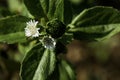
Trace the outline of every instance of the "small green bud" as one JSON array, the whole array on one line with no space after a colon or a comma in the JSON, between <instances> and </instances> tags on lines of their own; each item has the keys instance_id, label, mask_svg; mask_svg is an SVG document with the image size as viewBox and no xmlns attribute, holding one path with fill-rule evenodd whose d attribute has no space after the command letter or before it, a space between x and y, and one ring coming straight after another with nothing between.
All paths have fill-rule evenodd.
<instances>
[{"instance_id":1,"label":"small green bud","mask_svg":"<svg viewBox=\"0 0 120 80\"><path fill-rule=\"evenodd\" d=\"M49 21L46 26L47 26L46 32L52 36L54 38L58 38L62 36L65 32L66 31L66 27L62 22L57 19L56 19Z\"/></svg>"}]
</instances>

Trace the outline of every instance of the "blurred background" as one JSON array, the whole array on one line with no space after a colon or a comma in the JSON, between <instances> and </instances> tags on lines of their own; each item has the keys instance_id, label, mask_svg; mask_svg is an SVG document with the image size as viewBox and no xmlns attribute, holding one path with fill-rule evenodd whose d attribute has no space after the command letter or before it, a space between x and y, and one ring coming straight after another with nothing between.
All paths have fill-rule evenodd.
<instances>
[{"instance_id":1,"label":"blurred background","mask_svg":"<svg viewBox=\"0 0 120 80\"><path fill-rule=\"evenodd\" d=\"M72 64L74 69L75 69L77 80L120 80L120 38L120 33L119 33L110 38L110 39L99 42L93 42L79 41L75 40L73 41L68 45L67 46L68 50L67 54L64 54L64 58ZM21 63L26 51L30 49L34 43L35 42L31 42L31 43L16 44L12 44L0 43L0 80L20 80L19 76L20 68L20 63ZM16 14L20 14L24 16L32 17L27 10L22 0L0 0L0 18ZM74 13L78 14L83 10L86 8L90 8L91 7L100 5L103 6L110 6L120 10L120 0L70 0L72 4L73 10Z\"/></svg>"}]
</instances>

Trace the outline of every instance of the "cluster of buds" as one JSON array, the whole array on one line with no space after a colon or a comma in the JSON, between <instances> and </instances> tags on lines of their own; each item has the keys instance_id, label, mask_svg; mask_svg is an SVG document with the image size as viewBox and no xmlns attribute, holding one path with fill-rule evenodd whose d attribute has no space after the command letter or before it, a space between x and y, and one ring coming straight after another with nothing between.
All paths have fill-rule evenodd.
<instances>
[{"instance_id":1,"label":"cluster of buds","mask_svg":"<svg viewBox=\"0 0 120 80\"><path fill-rule=\"evenodd\" d=\"M33 38L42 36L41 35L39 31L40 29L41 28L37 28L38 22L39 21L32 20L26 23L25 34L26 37L32 37ZM51 49L55 48L56 42L54 38L53 38L49 35L47 36L45 36L41 39L40 40L45 48Z\"/></svg>"}]
</instances>

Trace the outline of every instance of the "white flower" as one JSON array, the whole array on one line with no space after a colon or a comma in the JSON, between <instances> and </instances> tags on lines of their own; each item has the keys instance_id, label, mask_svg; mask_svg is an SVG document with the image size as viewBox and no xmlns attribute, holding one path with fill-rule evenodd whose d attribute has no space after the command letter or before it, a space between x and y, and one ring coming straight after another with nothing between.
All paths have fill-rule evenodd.
<instances>
[{"instance_id":1,"label":"white flower","mask_svg":"<svg viewBox=\"0 0 120 80\"><path fill-rule=\"evenodd\" d=\"M48 49L52 49L55 48L56 43L55 39L50 36L46 36L40 41L42 42L44 47Z\"/></svg>"},{"instance_id":2,"label":"white flower","mask_svg":"<svg viewBox=\"0 0 120 80\"><path fill-rule=\"evenodd\" d=\"M36 27L38 23L38 21L32 20L26 23L26 25L27 25L25 29L25 36L30 37L39 37L39 31L37 30L41 29Z\"/></svg>"}]
</instances>

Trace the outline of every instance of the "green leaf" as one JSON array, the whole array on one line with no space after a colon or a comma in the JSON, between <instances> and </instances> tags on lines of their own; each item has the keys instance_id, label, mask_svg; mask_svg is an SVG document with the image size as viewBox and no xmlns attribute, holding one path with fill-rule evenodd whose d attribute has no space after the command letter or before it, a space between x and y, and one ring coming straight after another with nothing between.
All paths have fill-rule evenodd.
<instances>
[{"instance_id":1,"label":"green leaf","mask_svg":"<svg viewBox=\"0 0 120 80\"><path fill-rule=\"evenodd\" d=\"M55 18L57 18L66 24L70 23L72 19L72 8L70 3L69 0L57 0L56 2L57 6L56 4L56 9L54 15ZM51 13L51 15L52 15L52 14Z\"/></svg>"},{"instance_id":2,"label":"green leaf","mask_svg":"<svg viewBox=\"0 0 120 80\"><path fill-rule=\"evenodd\" d=\"M51 75L48 76L46 80L59 80L60 78L59 70L58 63L56 61L56 66L54 70Z\"/></svg>"},{"instance_id":3,"label":"green leaf","mask_svg":"<svg viewBox=\"0 0 120 80\"><path fill-rule=\"evenodd\" d=\"M55 67L55 53L51 50L46 49L41 45L43 44L39 44L37 45L30 50L27 54L22 63L21 72L21 78L24 80L46 80L47 76L50 75L53 71Z\"/></svg>"},{"instance_id":4,"label":"green leaf","mask_svg":"<svg viewBox=\"0 0 120 80\"><path fill-rule=\"evenodd\" d=\"M0 42L4 42L8 43L12 44L10 43L22 42L26 41L26 38L24 32L23 32L26 25L26 23L29 19L23 16L17 15L14 16L3 18L0 19Z\"/></svg>"},{"instance_id":5,"label":"green leaf","mask_svg":"<svg viewBox=\"0 0 120 80\"><path fill-rule=\"evenodd\" d=\"M44 9L44 11L47 15L48 19L51 20L55 18L56 18L61 21L65 23L66 24L70 23L72 19L72 8L70 3L69 0L43 0L45 1L41 0L40 0L41 4Z\"/></svg>"},{"instance_id":6,"label":"green leaf","mask_svg":"<svg viewBox=\"0 0 120 80\"><path fill-rule=\"evenodd\" d=\"M53 72L50 76L48 76L47 80L76 80L74 71L73 70L70 66L66 61L61 59L62 60L57 60L56 66Z\"/></svg>"},{"instance_id":7,"label":"green leaf","mask_svg":"<svg viewBox=\"0 0 120 80\"><path fill-rule=\"evenodd\" d=\"M59 65L60 76L60 80L76 80L74 71L73 70L70 66L65 60L61 60L61 63Z\"/></svg>"},{"instance_id":8,"label":"green leaf","mask_svg":"<svg viewBox=\"0 0 120 80\"><path fill-rule=\"evenodd\" d=\"M43 18L44 16L45 20L51 20L55 18L57 18L61 21L67 24L70 22L71 22L72 16L72 10L71 5L69 1L70 0L24 0L24 2L26 6L30 12L32 14L37 18Z\"/></svg>"},{"instance_id":9,"label":"green leaf","mask_svg":"<svg viewBox=\"0 0 120 80\"><path fill-rule=\"evenodd\" d=\"M72 28L69 31L73 33L74 34L74 38L80 40L102 40L110 37L116 34L116 33L120 32L120 12L117 10L113 8L109 7L98 6L96 7L91 8L87 9L86 9L82 12L74 19L73 20L69 26Z\"/></svg>"},{"instance_id":10,"label":"green leaf","mask_svg":"<svg viewBox=\"0 0 120 80\"><path fill-rule=\"evenodd\" d=\"M17 33L12 33L5 35L0 35L0 42L11 44L19 42L21 43L26 41L26 39L24 33L25 32L15 32Z\"/></svg>"},{"instance_id":11,"label":"green leaf","mask_svg":"<svg viewBox=\"0 0 120 80\"><path fill-rule=\"evenodd\" d=\"M49 50L50 58L49 70L49 74L51 74L54 70L55 66L56 58L54 50Z\"/></svg>"},{"instance_id":12,"label":"green leaf","mask_svg":"<svg viewBox=\"0 0 120 80\"><path fill-rule=\"evenodd\" d=\"M65 23L65 24L69 24L67 23L71 22L72 16L72 8L70 3L69 0L40 0L40 2L45 14L47 14L48 19L51 20L55 18L56 18L61 21Z\"/></svg>"},{"instance_id":13,"label":"green leaf","mask_svg":"<svg viewBox=\"0 0 120 80\"><path fill-rule=\"evenodd\" d=\"M32 15L38 19L43 17L47 17L46 16L40 3L39 0L24 0L24 2L27 8Z\"/></svg>"}]
</instances>

